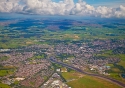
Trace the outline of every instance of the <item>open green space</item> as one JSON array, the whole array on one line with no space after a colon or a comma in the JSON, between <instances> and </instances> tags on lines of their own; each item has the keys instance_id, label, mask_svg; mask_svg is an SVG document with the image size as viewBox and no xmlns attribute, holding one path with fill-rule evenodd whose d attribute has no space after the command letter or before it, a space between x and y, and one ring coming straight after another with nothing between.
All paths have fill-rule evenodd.
<instances>
[{"instance_id":1,"label":"open green space","mask_svg":"<svg viewBox=\"0 0 125 88\"><path fill-rule=\"evenodd\" d=\"M2 56L1 58L0 56L0 61L4 61L10 58L7 56Z\"/></svg>"},{"instance_id":2,"label":"open green space","mask_svg":"<svg viewBox=\"0 0 125 88\"><path fill-rule=\"evenodd\" d=\"M74 55L70 54L60 54L55 57L58 58L62 60L64 60L70 58L74 58Z\"/></svg>"},{"instance_id":3,"label":"open green space","mask_svg":"<svg viewBox=\"0 0 125 88\"><path fill-rule=\"evenodd\" d=\"M1 77L13 74L16 68L11 66L0 66L0 77Z\"/></svg>"},{"instance_id":4,"label":"open green space","mask_svg":"<svg viewBox=\"0 0 125 88\"><path fill-rule=\"evenodd\" d=\"M67 80L67 84L73 88L122 88L118 86L117 85L107 81L97 78L90 76L85 75L75 72L68 72L66 73L62 73L62 76Z\"/></svg>"},{"instance_id":5,"label":"open green space","mask_svg":"<svg viewBox=\"0 0 125 88\"><path fill-rule=\"evenodd\" d=\"M12 74L13 74L14 70L12 69L3 69L5 70L0 70L0 77L5 76Z\"/></svg>"},{"instance_id":6,"label":"open green space","mask_svg":"<svg viewBox=\"0 0 125 88\"><path fill-rule=\"evenodd\" d=\"M0 83L0 88L12 88L6 84Z\"/></svg>"},{"instance_id":7,"label":"open green space","mask_svg":"<svg viewBox=\"0 0 125 88\"><path fill-rule=\"evenodd\" d=\"M124 67L125 69L125 54L119 54L119 56L121 59L121 60L118 64Z\"/></svg>"},{"instance_id":8,"label":"open green space","mask_svg":"<svg viewBox=\"0 0 125 88\"><path fill-rule=\"evenodd\" d=\"M32 61L33 60L41 59L45 59L46 57L46 55L45 54L41 54L39 55L35 55L32 57L27 59L30 60Z\"/></svg>"}]
</instances>

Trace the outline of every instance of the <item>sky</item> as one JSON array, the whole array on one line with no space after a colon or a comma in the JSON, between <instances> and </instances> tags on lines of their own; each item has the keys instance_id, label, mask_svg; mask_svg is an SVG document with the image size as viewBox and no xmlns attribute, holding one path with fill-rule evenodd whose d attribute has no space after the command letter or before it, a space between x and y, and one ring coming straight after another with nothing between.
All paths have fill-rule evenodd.
<instances>
[{"instance_id":1,"label":"sky","mask_svg":"<svg viewBox=\"0 0 125 88\"><path fill-rule=\"evenodd\" d=\"M27 14L31 14L48 15L55 15L68 16L72 15L79 16L88 16L93 17L110 18L114 17L117 18L125 18L125 0L0 0L0 14L3 13L12 13Z\"/></svg>"},{"instance_id":2,"label":"sky","mask_svg":"<svg viewBox=\"0 0 125 88\"><path fill-rule=\"evenodd\" d=\"M95 6L100 6L101 5L110 7L109 6L117 7L115 6L124 5L125 7L125 0L82 0L84 1L88 4ZM59 2L59 0L51 0L55 2ZM74 0L75 3L79 2L77 1L79 0Z\"/></svg>"},{"instance_id":3,"label":"sky","mask_svg":"<svg viewBox=\"0 0 125 88\"><path fill-rule=\"evenodd\" d=\"M95 6L101 6L99 5L103 6L114 7L118 7L120 5L124 5L125 7L125 0L83 0L85 1L89 4Z\"/></svg>"}]
</instances>

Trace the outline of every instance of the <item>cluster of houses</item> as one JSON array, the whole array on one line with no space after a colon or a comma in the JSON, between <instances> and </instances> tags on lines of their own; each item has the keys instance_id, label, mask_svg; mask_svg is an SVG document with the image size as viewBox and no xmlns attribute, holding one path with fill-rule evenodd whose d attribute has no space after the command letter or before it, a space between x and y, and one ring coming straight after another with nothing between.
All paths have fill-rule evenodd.
<instances>
[{"instance_id":1,"label":"cluster of houses","mask_svg":"<svg viewBox=\"0 0 125 88\"><path fill-rule=\"evenodd\" d=\"M30 86L30 80L33 80L34 83L36 82L40 86L39 80L40 80L42 84L45 80L44 81L44 77L48 77L54 72L54 68L52 71L52 65L50 61L48 60L51 56L58 60L83 70L86 70L86 68L89 68L89 70L98 72L98 73L106 75L110 75L105 71L110 69L111 68L106 65L109 63L116 63L120 61L120 58L114 57L99 57L96 55L100 54L100 55L104 53L101 51L111 50L115 49L119 47L125 47L125 40L103 40L94 40L94 41L83 43L71 43L67 44L63 43L57 43L57 44L52 46L50 45L36 45L28 46L24 48L18 49L12 49L14 50L8 49L0 49L0 56L5 56L9 57L9 59L1 61L0 64L4 66L13 66L17 68L13 75L15 78L3 80L3 83L10 84L14 82L16 80L21 81L21 84L25 86L28 86L28 82ZM29 60L28 59L33 57L35 55L39 55L41 54L45 54L46 56L46 58L42 59L44 58L39 59ZM50 83L51 81L51 87L52 85L63 84L60 80L52 80L53 78L52 76ZM60 68L55 70L58 72L67 72L67 69L65 68ZM41 74L37 76L39 78L34 81L32 77L37 73ZM8 53L3 53L7 51L12 51ZM57 58L55 57L60 56L62 57ZM34 85L35 87L38 85ZM68 85L67 87L64 88L68 88ZM27 83L26 81L27 79ZM45 88L47 88L46 86ZM43 76L40 76L41 75Z\"/></svg>"},{"instance_id":2,"label":"cluster of houses","mask_svg":"<svg viewBox=\"0 0 125 88\"><path fill-rule=\"evenodd\" d=\"M97 69L100 74L105 74L105 71L108 69L104 68L107 64L113 63L111 64L116 63L118 63L120 60L120 58L116 57L105 57L101 56L102 53L103 55L103 52L101 51L113 50L119 47L125 47L125 40L97 40L99 39L92 41L88 43L72 44L57 44L54 48L53 52L55 53L55 56L60 56L58 55L62 56L65 55L63 59L64 60L57 60L59 61L63 61L65 63L69 64L73 66L84 70L85 69L87 69L85 68L90 66L88 65L92 65L97 66ZM69 57L72 55L74 57ZM102 68L104 69L100 69L100 67ZM100 54L100 55L99 57L98 54Z\"/></svg>"}]
</instances>

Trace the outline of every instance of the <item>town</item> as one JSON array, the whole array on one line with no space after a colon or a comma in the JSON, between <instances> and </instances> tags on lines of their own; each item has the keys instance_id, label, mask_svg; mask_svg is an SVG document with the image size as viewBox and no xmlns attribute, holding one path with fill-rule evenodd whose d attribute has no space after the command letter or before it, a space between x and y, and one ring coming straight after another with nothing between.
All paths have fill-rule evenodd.
<instances>
[{"instance_id":1,"label":"town","mask_svg":"<svg viewBox=\"0 0 125 88\"><path fill-rule=\"evenodd\" d=\"M113 54L117 53L117 49L120 47L121 47L125 48L125 40L102 40L96 39L96 40L84 43L72 43L68 44L62 43L58 43L53 46L44 44L38 45L33 45L17 49L1 49L0 52L1 52L0 55L1 58L6 57L6 60L1 60L0 64L5 68L9 67L10 68L14 70L8 75L0 78L4 84L12 85L16 87L28 87L39 88L37 87L44 88L71 88L71 87L64 83L60 75L59 76L60 72L67 72L67 67L66 70L62 70L62 67L55 67L51 61L48 59L52 58L50 57L55 58L56 61L65 63L69 65L80 69L87 72L95 73L107 76L111 74L107 72L112 68L107 64L112 64L120 62L121 59L118 57L111 57L103 56L104 53L105 55L105 51L111 51L115 53ZM15 84L16 80L18 83L18 85ZM125 52L120 52L123 53Z\"/></svg>"}]
</instances>

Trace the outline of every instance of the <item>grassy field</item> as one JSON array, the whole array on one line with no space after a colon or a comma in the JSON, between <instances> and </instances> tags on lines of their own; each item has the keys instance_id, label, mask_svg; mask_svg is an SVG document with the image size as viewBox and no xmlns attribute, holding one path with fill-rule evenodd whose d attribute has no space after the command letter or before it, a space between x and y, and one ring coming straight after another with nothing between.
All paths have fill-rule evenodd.
<instances>
[{"instance_id":1,"label":"grassy field","mask_svg":"<svg viewBox=\"0 0 125 88\"><path fill-rule=\"evenodd\" d=\"M2 56L1 58L0 56L0 61L4 61L10 58L7 56Z\"/></svg>"},{"instance_id":2,"label":"grassy field","mask_svg":"<svg viewBox=\"0 0 125 88\"><path fill-rule=\"evenodd\" d=\"M15 67L7 66L3 67L0 67L0 77L6 76L14 73L15 69Z\"/></svg>"},{"instance_id":3,"label":"grassy field","mask_svg":"<svg viewBox=\"0 0 125 88\"><path fill-rule=\"evenodd\" d=\"M5 84L0 83L0 88L11 88L11 87Z\"/></svg>"},{"instance_id":4,"label":"grassy field","mask_svg":"<svg viewBox=\"0 0 125 88\"><path fill-rule=\"evenodd\" d=\"M69 72L65 73L62 73L62 76L67 80L67 84L73 88L122 88L114 84L104 80L97 78L85 75L75 72Z\"/></svg>"},{"instance_id":5,"label":"grassy field","mask_svg":"<svg viewBox=\"0 0 125 88\"><path fill-rule=\"evenodd\" d=\"M13 70L9 69L9 70L4 69L6 70L0 70L0 77L5 76L11 74L13 74Z\"/></svg>"},{"instance_id":6,"label":"grassy field","mask_svg":"<svg viewBox=\"0 0 125 88\"><path fill-rule=\"evenodd\" d=\"M45 59L46 58L45 54L40 54L42 55L36 55L30 58L27 59L30 60L31 60L31 61L39 59Z\"/></svg>"},{"instance_id":7,"label":"grassy field","mask_svg":"<svg viewBox=\"0 0 125 88\"><path fill-rule=\"evenodd\" d=\"M125 69L125 54L121 54L118 56L122 59L121 60L118 64L124 67Z\"/></svg>"}]
</instances>

